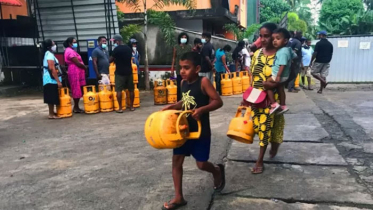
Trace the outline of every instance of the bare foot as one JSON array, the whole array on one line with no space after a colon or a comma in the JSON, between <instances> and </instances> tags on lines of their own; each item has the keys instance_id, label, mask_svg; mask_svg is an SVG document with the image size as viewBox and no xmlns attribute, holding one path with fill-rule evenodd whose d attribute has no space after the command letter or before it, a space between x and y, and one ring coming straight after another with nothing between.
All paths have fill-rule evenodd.
<instances>
[{"instance_id":1,"label":"bare foot","mask_svg":"<svg viewBox=\"0 0 373 210\"><path fill-rule=\"evenodd\" d=\"M187 201L182 198L178 199L174 198L174 199L168 202L169 203L165 202L162 208L164 210L172 210L177 209L183 206L187 205Z\"/></svg>"}]
</instances>

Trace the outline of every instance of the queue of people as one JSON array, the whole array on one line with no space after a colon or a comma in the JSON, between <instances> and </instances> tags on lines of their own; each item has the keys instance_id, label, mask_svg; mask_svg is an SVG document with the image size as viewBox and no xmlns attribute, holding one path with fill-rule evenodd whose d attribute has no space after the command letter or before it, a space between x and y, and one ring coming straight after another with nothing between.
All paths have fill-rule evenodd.
<instances>
[{"instance_id":1,"label":"queue of people","mask_svg":"<svg viewBox=\"0 0 373 210\"><path fill-rule=\"evenodd\" d=\"M133 103L134 99L134 87L133 83L131 62L133 57L135 63L139 66L140 55L137 50L137 42L134 38L130 40L130 46L124 45L121 35L115 35L112 40L114 44L113 56L109 56L107 42L107 38L103 36L98 37L97 41L98 45L92 53L92 57L93 65L99 84L104 84L109 85L109 66L112 61L116 64L116 91L120 93L123 89L128 89L130 93L130 110L134 111ZM54 54L57 50L57 46L53 40L48 39L43 41L42 48L44 56L43 61L43 81L44 103L48 104L49 110L49 119L60 119L55 112L55 107L59 105L59 93L58 89L62 87L62 71L58 60ZM77 50L78 44L77 40L73 37L68 37L63 44L65 49L63 58L66 65L67 79L70 86L71 94L74 102L73 113L85 113L79 106L80 99L83 98L82 87L86 85L86 76L88 69ZM122 94L117 94L118 102L121 106L122 100ZM124 113L121 109L117 113Z\"/></svg>"}]
</instances>

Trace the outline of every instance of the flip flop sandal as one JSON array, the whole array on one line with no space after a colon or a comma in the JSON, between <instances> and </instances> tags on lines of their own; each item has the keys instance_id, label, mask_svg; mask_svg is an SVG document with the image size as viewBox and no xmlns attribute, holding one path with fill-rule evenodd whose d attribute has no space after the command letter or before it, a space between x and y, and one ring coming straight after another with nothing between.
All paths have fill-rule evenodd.
<instances>
[{"instance_id":1,"label":"flip flop sandal","mask_svg":"<svg viewBox=\"0 0 373 210\"><path fill-rule=\"evenodd\" d=\"M221 192L224 188L226 183L225 176L225 169L223 164L218 164L219 168L220 168L222 181L221 185L219 187L215 187L214 190L216 192Z\"/></svg>"},{"instance_id":2,"label":"flip flop sandal","mask_svg":"<svg viewBox=\"0 0 373 210\"><path fill-rule=\"evenodd\" d=\"M167 203L167 206L170 208L167 208L165 207L166 203L163 205L162 210L175 210L187 205L187 204L186 200L184 203L176 204L178 203Z\"/></svg>"},{"instance_id":3,"label":"flip flop sandal","mask_svg":"<svg viewBox=\"0 0 373 210\"><path fill-rule=\"evenodd\" d=\"M322 91L320 90L316 93L321 94L322 94Z\"/></svg>"},{"instance_id":4,"label":"flip flop sandal","mask_svg":"<svg viewBox=\"0 0 373 210\"><path fill-rule=\"evenodd\" d=\"M73 110L73 113L84 113L84 111L82 110Z\"/></svg>"},{"instance_id":5,"label":"flip flop sandal","mask_svg":"<svg viewBox=\"0 0 373 210\"><path fill-rule=\"evenodd\" d=\"M264 167L255 167L251 169L251 173L254 174L262 174L264 170Z\"/></svg>"},{"instance_id":6,"label":"flip flop sandal","mask_svg":"<svg viewBox=\"0 0 373 210\"><path fill-rule=\"evenodd\" d=\"M135 108L131 108L130 111L135 111Z\"/></svg>"},{"instance_id":7,"label":"flip flop sandal","mask_svg":"<svg viewBox=\"0 0 373 210\"><path fill-rule=\"evenodd\" d=\"M122 114L123 112L123 110L119 110L115 112L118 113Z\"/></svg>"}]
</instances>

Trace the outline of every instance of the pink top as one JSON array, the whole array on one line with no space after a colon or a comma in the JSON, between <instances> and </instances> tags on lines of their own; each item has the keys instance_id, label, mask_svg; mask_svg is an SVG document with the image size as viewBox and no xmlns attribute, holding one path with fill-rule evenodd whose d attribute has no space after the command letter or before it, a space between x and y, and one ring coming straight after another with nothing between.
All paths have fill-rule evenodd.
<instances>
[{"instance_id":1,"label":"pink top","mask_svg":"<svg viewBox=\"0 0 373 210\"><path fill-rule=\"evenodd\" d=\"M261 44L261 38L260 37L253 43L258 49L262 47Z\"/></svg>"},{"instance_id":2,"label":"pink top","mask_svg":"<svg viewBox=\"0 0 373 210\"><path fill-rule=\"evenodd\" d=\"M80 68L74 64L75 63L71 60L75 57L77 58L80 63L84 64L80 55L74 50L70 47L66 48L64 55L65 62L68 67L68 71L70 74L77 73L80 71L78 70L85 71L85 69Z\"/></svg>"}]
</instances>

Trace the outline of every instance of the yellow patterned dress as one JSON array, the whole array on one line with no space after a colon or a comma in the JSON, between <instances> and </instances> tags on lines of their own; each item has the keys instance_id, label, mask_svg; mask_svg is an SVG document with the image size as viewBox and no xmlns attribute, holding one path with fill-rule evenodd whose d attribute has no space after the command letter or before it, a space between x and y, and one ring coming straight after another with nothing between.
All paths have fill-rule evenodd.
<instances>
[{"instance_id":1,"label":"yellow patterned dress","mask_svg":"<svg viewBox=\"0 0 373 210\"><path fill-rule=\"evenodd\" d=\"M255 133L257 133L259 137L260 141L260 146L267 146L268 142L281 143L283 142L283 134L285 122L284 115L269 115L270 107L264 109L260 108L253 108L251 113L253 118ZM253 77L253 87L264 91L263 82L272 75L272 66L274 62L275 55L269 56L263 54L262 50L257 50L254 54L252 59L251 68L252 73ZM278 100L278 93L275 94L275 99Z\"/></svg>"}]
</instances>

